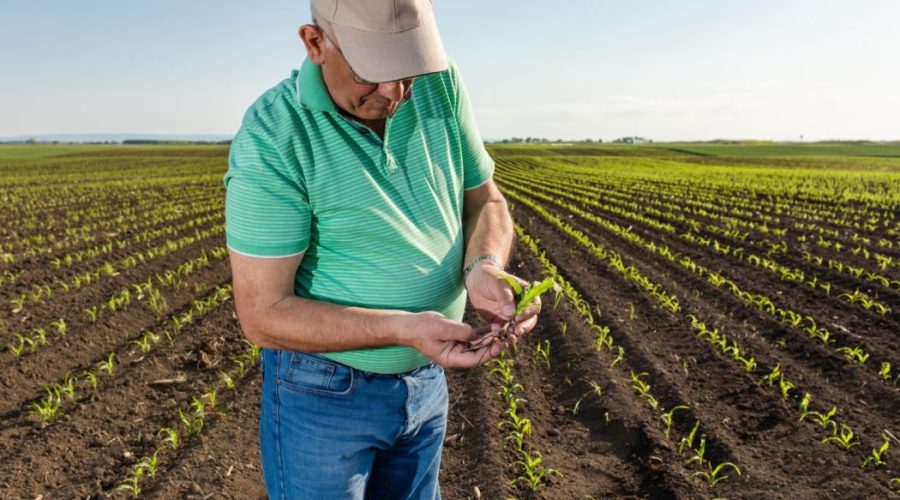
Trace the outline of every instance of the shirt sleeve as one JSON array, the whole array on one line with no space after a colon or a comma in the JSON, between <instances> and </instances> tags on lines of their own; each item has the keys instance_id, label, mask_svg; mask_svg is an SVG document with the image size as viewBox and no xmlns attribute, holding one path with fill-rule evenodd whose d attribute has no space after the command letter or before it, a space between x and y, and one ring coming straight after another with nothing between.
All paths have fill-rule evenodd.
<instances>
[{"instance_id":1,"label":"shirt sleeve","mask_svg":"<svg viewBox=\"0 0 900 500\"><path fill-rule=\"evenodd\" d=\"M490 179L494 171L494 161L487 152L476 125L474 115L469 100L466 88L455 66L451 64L456 93L456 116L460 135L463 164L464 186L465 190L479 187Z\"/></svg>"},{"instance_id":2,"label":"shirt sleeve","mask_svg":"<svg viewBox=\"0 0 900 500\"><path fill-rule=\"evenodd\" d=\"M229 156L229 168L224 178L226 188L225 209L227 246L238 253L259 257L287 257L304 252L309 247L311 220L311 212L306 189L298 166L294 163L286 162L271 139L262 131L245 124L236 135L232 143Z\"/></svg>"}]
</instances>

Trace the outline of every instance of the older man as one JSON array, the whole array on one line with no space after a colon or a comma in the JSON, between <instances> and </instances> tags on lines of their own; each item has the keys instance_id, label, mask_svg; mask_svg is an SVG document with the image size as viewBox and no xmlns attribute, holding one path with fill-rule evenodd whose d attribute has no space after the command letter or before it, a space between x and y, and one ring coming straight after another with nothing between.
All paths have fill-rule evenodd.
<instances>
[{"instance_id":1,"label":"older man","mask_svg":"<svg viewBox=\"0 0 900 500\"><path fill-rule=\"evenodd\" d=\"M298 71L259 98L247 113L232 146L226 182L227 238L233 272L237 310L245 336L263 348L263 393L260 440L266 487L271 498L439 498L438 474L447 414L447 392L443 367L473 367L499 354L505 343L470 349L470 342L508 320L515 311L511 289L497 277L507 259L513 235L506 202L491 179L494 164L481 143L462 81L443 51L429 0L312 0L313 21L298 30L309 56ZM512 340L534 328L541 304L535 303L516 319ZM489 325L478 329L461 322L467 296Z\"/></svg>"}]
</instances>

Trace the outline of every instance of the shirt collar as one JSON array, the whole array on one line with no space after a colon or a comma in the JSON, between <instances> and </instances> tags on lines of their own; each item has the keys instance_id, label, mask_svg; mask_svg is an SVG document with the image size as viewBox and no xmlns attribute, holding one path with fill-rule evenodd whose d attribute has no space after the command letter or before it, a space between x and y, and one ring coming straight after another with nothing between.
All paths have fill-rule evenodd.
<instances>
[{"instance_id":1,"label":"shirt collar","mask_svg":"<svg viewBox=\"0 0 900 500\"><path fill-rule=\"evenodd\" d=\"M296 87L298 95L298 101L302 107L313 110L336 113L337 109L332 100L322 77L320 66L306 58L303 63L296 79Z\"/></svg>"}]
</instances>

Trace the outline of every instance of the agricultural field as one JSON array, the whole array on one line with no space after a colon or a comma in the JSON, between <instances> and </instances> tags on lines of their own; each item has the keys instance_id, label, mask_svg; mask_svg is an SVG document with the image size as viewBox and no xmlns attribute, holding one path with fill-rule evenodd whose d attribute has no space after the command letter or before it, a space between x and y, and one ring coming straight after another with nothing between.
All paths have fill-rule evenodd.
<instances>
[{"instance_id":1,"label":"agricultural field","mask_svg":"<svg viewBox=\"0 0 900 500\"><path fill-rule=\"evenodd\" d=\"M444 498L861 498L900 498L900 315L900 147L876 145L668 144L631 146L493 146L495 178L510 203L518 235L510 272L531 280L553 277L561 292L546 296L539 326L509 354L475 370L449 371L450 413L442 470ZM227 148L215 146L0 146L0 471L0 498L148 497L153 498L262 498L256 435L259 392L258 350L243 340L233 309L222 214Z\"/></svg>"}]
</instances>

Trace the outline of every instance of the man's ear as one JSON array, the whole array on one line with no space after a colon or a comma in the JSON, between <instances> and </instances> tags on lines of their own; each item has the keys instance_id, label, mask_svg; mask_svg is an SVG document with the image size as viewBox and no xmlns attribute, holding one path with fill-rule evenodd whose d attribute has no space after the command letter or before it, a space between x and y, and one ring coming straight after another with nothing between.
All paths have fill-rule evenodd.
<instances>
[{"instance_id":1,"label":"man's ear","mask_svg":"<svg viewBox=\"0 0 900 500\"><path fill-rule=\"evenodd\" d=\"M320 30L315 26L311 24L305 24L299 28L298 34L304 45L307 51L308 58L314 63L321 65L324 61L324 53L325 40Z\"/></svg>"}]
</instances>

